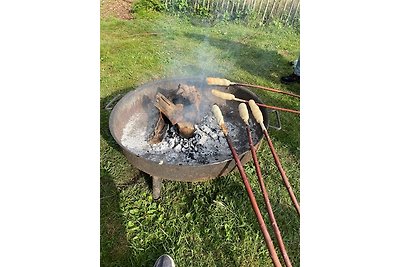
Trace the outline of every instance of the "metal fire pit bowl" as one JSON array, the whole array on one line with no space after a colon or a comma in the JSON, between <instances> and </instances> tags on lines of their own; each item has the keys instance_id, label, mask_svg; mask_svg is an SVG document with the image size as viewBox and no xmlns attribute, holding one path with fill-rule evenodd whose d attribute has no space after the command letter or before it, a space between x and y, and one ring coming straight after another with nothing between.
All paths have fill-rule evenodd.
<instances>
[{"instance_id":1,"label":"metal fire pit bowl","mask_svg":"<svg viewBox=\"0 0 400 267\"><path fill-rule=\"evenodd\" d=\"M109 121L110 132L115 140L120 146L124 154L132 165L142 171L156 178L171 180L192 182L197 181L203 181L227 174L235 169L236 164L231 156L209 164L184 164L180 163L176 164L161 163L158 161L153 161L148 158L136 154L123 145L121 139L123 134L123 130L133 114L138 113L145 114L139 123L134 127L147 127L155 122L158 117L158 111L154 105L155 95L160 88L167 90L176 90L179 84L183 84L192 85L199 89L211 99L210 105L204 109L211 111L212 102L216 103L221 109L226 123L233 122L240 128L240 136L231 137L247 145L242 144L242 150L238 149L238 153L243 164L247 163L251 158L251 153L249 149L245 126L239 115L238 108L239 102L222 100L215 97L211 94L211 89L218 89L225 92L233 93L238 98L249 100L254 99L257 103L262 103L261 99L256 95L250 91L242 87L219 87L207 85L205 78L197 78L176 78L159 80L144 84L129 92L119 100L112 110ZM254 118L250 114L250 121L253 126L253 142L258 150L263 135L259 126L255 125ZM268 125L268 112L262 108L265 124Z\"/></svg>"}]
</instances>

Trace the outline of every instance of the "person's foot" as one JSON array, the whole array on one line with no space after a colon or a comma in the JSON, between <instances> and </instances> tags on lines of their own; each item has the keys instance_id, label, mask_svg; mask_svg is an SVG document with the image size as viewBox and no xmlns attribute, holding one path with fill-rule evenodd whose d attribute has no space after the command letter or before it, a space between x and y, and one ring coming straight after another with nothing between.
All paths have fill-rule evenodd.
<instances>
[{"instance_id":1,"label":"person's foot","mask_svg":"<svg viewBox=\"0 0 400 267\"><path fill-rule=\"evenodd\" d=\"M174 261L169 255L165 254L159 257L154 265L154 267L175 267L175 265Z\"/></svg>"},{"instance_id":2,"label":"person's foot","mask_svg":"<svg viewBox=\"0 0 400 267\"><path fill-rule=\"evenodd\" d=\"M294 82L299 83L300 81L300 76L297 75L292 73L291 75L283 77L281 77L281 82L284 83L288 84L291 83L296 83Z\"/></svg>"}]
</instances>

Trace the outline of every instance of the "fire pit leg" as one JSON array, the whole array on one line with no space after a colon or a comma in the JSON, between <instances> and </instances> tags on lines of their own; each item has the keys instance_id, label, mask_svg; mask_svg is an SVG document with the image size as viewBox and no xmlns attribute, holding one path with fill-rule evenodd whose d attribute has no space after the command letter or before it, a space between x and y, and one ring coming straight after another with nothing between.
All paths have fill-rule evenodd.
<instances>
[{"instance_id":1,"label":"fire pit leg","mask_svg":"<svg viewBox=\"0 0 400 267\"><path fill-rule=\"evenodd\" d=\"M159 199L161 195L162 179L162 178L154 176L152 178L152 185L153 199L155 200Z\"/></svg>"}]
</instances>

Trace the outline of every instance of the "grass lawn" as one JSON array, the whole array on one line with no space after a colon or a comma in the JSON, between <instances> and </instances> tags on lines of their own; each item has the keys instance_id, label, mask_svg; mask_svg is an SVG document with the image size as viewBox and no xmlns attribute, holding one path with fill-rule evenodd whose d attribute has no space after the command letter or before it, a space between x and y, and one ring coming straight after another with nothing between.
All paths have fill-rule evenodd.
<instances>
[{"instance_id":1,"label":"grass lawn","mask_svg":"<svg viewBox=\"0 0 400 267\"><path fill-rule=\"evenodd\" d=\"M235 81L257 84L300 93L299 85L281 85L279 77L292 73L289 63L299 55L299 33L277 25L257 29L231 23L220 23L210 27L192 24L189 20L158 13L140 13L133 20L101 19L101 93L100 105L101 111L101 157L100 161L101 175L101 266L152 266L159 255L167 252L174 258L177 266L273 266L239 173L233 173L207 182L191 183L164 181L162 200L153 201L150 186L150 178L130 165L109 132L108 127L109 112L103 108L117 93L125 93L144 83L161 78L204 74L222 77ZM294 266L300 266L299 219L283 184L268 147L265 141L258 153L263 173L269 173L265 180L277 221L290 257ZM297 197L300 202L300 185L299 116L281 112L282 131L270 130L270 135ZM300 107L299 101L289 97L260 90L254 90L267 104L296 109ZM250 162L245 167L267 225L269 221L258 184L254 166ZM269 227L278 254L278 246L271 227ZM156 35L143 34L154 31Z\"/></svg>"}]
</instances>

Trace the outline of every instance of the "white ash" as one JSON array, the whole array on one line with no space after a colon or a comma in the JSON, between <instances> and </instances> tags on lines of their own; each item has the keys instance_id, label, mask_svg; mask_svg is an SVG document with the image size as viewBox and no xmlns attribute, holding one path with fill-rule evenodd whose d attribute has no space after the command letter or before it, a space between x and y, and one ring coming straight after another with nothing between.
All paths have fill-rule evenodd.
<instances>
[{"instance_id":1,"label":"white ash","mask_svg":"<svg viewBox=\"0 0 400 267\"><path fill-rule=\"evenodd\" d=\"M142 113L135 113L130 119L123 129L123 133L121 138L121 142L126 148L131 149L146 148L144 147L148 146L146 128L138 127L136 126L141 123L140 120L146 114Z\"/></svg>"},{"instance_id":2,"label":"white ash","mask_svg":"<svg viewBox=\"0 0 400 267\"><path fill-rule=\"evenodd\" d=\"M173 164L200 165L223 161L232 158L231 152L224 136L214 117L211 113L205 115L199 124L195 126L195 132L194 136L188 139L180 136L176 126L169 126L163 139L160 143L152 145L148 143L149 136L154 128L154 123L149 122L147 126L143 127L146 123L140 120L142 114L133 115L123 130L123 135L121 139L122 144L133 153L155 162L164 162L160 164ZM228 131L233 143L239 154L249 150L246 131L243 122L236 120L226 120L226 124ZM254 131L252 131L254 138Z\"/></svg>"}]
</instances>

